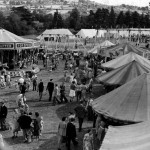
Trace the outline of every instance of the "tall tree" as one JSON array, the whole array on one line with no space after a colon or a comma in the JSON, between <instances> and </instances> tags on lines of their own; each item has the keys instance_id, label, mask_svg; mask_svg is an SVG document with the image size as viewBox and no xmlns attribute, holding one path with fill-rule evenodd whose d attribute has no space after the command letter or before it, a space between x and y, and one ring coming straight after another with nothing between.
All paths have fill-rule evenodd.
<instances>
[{"instance_id":1,"label":"tall tree","mask_svg":"<svg viewBox=\"0 0 150 150\"><path fill-rule=\"evenodd\" d=\"M58 13L58 10L56 10L56 13L55 11L52 23L53 28L62 28L63 26L63 20L61 14Z\"/></svg>"},{"instance_id":2,"label":"tall tree","mask_svg":"<svg viewBox=\"0 0 150 150\"><path fill-rule=\"evenodd\" d=\"M76 29L77 27L77 23L80 18L80 14L77 8L76 8L72 10L69 17L70 18L69 21L69 27L73 29Z\"/></svg>"},{"instance_id":3,"label":"tall tree","mask_svg":"<svg viewBox=\"0 0 150 150\"><path fill-rule=\"evenodd\" d=\"M124 20L125 20L124 23L128 29L129 28L132 27L131 21L132 21L131 15L130 11L128 11L125 13Z\"/></svg>"},{"instance_id":4,"label":"tall tree","mask_svg":"<svg viewBox=\"0 0 150 150\"><path fill-rule=\"evenodd\" d=\"M123 11L121 11L118 16L116 21L116 25L120 28L124 27L125 23L124 25L125 20Z\"/></svg>"},{"instance_id":5,"label":"tall tree","mask_svg":"<svg viewBox=\"0 0 150 150\"><path fill-rule=\"evenodd\" d=\"M132 16L133 23L133 27L136 28L140 27L140 17L138 13L136 12L138 11L134 11L131 16Z\"/></svg>"},{"instance_id":6,"label":"tall tree","mask_svg":"<svg viewBox=\"0 0 150 150\"><path fill-rule=\"evenodd\" d=\"M109 14L109 28L115 28L116 26L115 25L116 19L116 15L114 11L113 7L111 7L111 10Z\"/></svg>"},{"instance_id":7,"label":"tall tree","mask_svg":"<svg viewBox=\"0 0 150 150\"><path fill-rule=\"evenodd\" d=\"M86 24L87 22L86 28L90 29L95 28L95 22L94 18L95 20L94 16L94 12L91 10L90 9L90 13L87 17Z\"/></svg>"},{"instance_id":8,"label":"tall tree","mask_svg":"<svg viewBox=\"0 0 150 150\"><path fill-rule=\"evenodd\" d=\"M95 22L95 28L97 29L101 28L103 24L102 11L100 8L98 8L94 16Z\"/></svg>"},{"instance_id":9,"label":"tall tree","mask_svg":"<svg viewBox=\"0 0 150 150\"><path fill-rule=\"evenodd\" d=\"M12 9L12 13L13 12L19 16L20 16L21 20L24 21L24 19L27 23L27 25L31 25L33 20L33 17L30 11L24 7L15 7L17 8L13 7Z\"/></svg>"}]
</instances>

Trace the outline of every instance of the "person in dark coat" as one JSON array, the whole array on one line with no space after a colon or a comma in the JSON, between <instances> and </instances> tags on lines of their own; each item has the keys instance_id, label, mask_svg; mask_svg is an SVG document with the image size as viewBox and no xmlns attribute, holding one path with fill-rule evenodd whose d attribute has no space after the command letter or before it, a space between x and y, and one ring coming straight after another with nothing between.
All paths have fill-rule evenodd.
<instances>
[{"instance_id":1,"label":"person in dark coat","mask_svg":"<svg viewBox=\"0 0 150 150\"><path fill-rule=\"evenodd\" d=\"M74 120L76 119L72 118L71 118L69 123L68 121L66 132L67 142L67 146L68 150L70 150L70 146L71 140L75 146L76 145L79 143L76 141L76 128L73 122L74 122Z\"/></svg>"},{"instance_id":2,"label":"person in dark coat","mask_svg":"<svg viewBox=\"0 0 150 150\"><path fill-rule=\"evenodd\" d=\"M25 113L18 118L18 122L20 127L23 131L24 140L26 140L23 142L28 142L31 137L31 130L30 132L32 120L31 117L24 112Z\"/></svg>"},{"instance_id":3,"label":"person in dark coat","mask_svg":"<svg viewBox=\"0 0 150 150\"><path fill-rule=\"evenodd\" d=\"M0 108L0 122L1 130L7 130L6 123L6 119L8 111L7 107L5 106L4 102L0 102L2 103L0 105L1 105Z\"/></svg>"},{"instance_id":4,"label":"person in dark coat","mask_svg":"<svg viewBox=\"0 0 150 150\"><path fill-rule=\"evenodd\" d=\"M51 101L54 88L54 83L51 81L54 79L50 79L50 82L48 82L46 90L48 90L49 94L49 101Z\"/></svg>"},{"instance_id":5,"label":"person in dark coat","mask_svg":"<svg viewBox=\"0 0 150 150\"><path fill-rule=\"evenodd\" d=\"M77 117L78 117L79 125L79 132L81 132L82 128L83 121L85 117L86 113L86 111L82 103L84 102L80 102L80 105L78 106L74 109Z\"/></svg>"},{"instance_id":6,"label":"person in dark coat","mask_svg":"<svg viewBox=\"0 0 150 150\"><path fill-rule=\"evenodd\" d=\"M65 86L63 81L62 84L60 86L60 97L61 103L63 103L63 99L67 104L68 100L65 95Z\"/></svg>"},{"instance_id":7,"label":"person in dark coat","mask_svg":"<svg viewBox=\"0 0 150 150\"><path fill-rule=\"evenodd\" d=\"M38 85L39 97L39 101L41 101L44 89L44 84L42 80L43 79L40 79L40 83Z\"/></svg>"}]
</instances>

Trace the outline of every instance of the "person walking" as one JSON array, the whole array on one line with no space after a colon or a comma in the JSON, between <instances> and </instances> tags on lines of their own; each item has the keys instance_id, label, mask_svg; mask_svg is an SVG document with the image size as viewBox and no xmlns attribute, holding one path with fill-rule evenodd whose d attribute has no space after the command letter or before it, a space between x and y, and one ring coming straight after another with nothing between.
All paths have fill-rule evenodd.
<instances>
[{"instance_id":1,"label":"person walking","mask_svg":"<svg viewBox=\"0 0 150 150\"><path fill-rule=\"evenodd\" d=\"M58 150L61 150L61 143L66 142L65 139L66 141L66 130L67 126L66 121L66 117L63 117L61 122L59 123L58 128Z\"/></svg>"},{"instance_id":2,"label":"person walking","mask_svg":"<svg viewBox=\"0 0 150 150\"><path fill-rule=\"evenodd\" d=\"M76 140L76 128L74 124L74 118L72 118L71 117L70 122L68 122L66 131L67 143L67 149L70 150L70 146L71 142L72 141L75 146L79 144L78 143Z\"/></svg>"},{"instance_id":3,"label":"person walking","mask_svg":"<svg viewBox=\"0 0 150 150\"><path fill-rule=\"evenodd\" d=\"M70 98L70 102L72 102L74 100L75 94L76 93L75 90L76 88L75 81L72 81L72 84L70 86L70 93L69 94Z\"/></svg>"},{"instance_id":4,"label":"person walking","mask_svg":"<svg viewBox=\"0 0 150 150\"><path fill-rule=\"evenodd\" d=\"M60 98L62 104L63 102L63 98L64 100L67 104L68 100L65 95L65 85L63 81L62 84L60 86Z\"/></svg>"},{"instance_id":5,"label":"person walking","mask_svg":"<svg viewBox=\"0 0 150 150\"><path fill-rule=\"evenodd\" d=\"M94 150L93 137L92 129L91 131L90 128L84 136L83 141L83 150Z\"/></svg>"},{"instance_id":6,"label":"person walking","mask_svg":"<svg viewBox=\"0 0 150 150\"><path fill-rule=\"evenodd\" d=\"M19 116L18 122L20 126L21 129L23 130L24 142L31 142L31 131L30 130L31 126L30 126L32 121L31 117L24 112L23 113L20 117Z\"/></svg>"},{"instance_id":7,"label":"person walking","mask_svg":"<svg viewBox=\"0 0 150 150\"><path fill-rule=\"evenodd\" d=\"M36 91L37 85L37 76L35 74L32 79L33 85L33 91Z\"/></svg>"},{"instance_id":8,"label":"person walking","mask_svg":"<svg viewBox=\"0 0 150 150\"><path fill-rule=\"evenodd\" d=\"M53 80L54 79L50 79L50 82L48 82L46 90L48 90L49 94L49 101L51 101L54 88L54 83L52 82Z\"/></svg>"},{"instance_id":9,"label":"person walking","mask_svg":"<svg viewBox=\"0 0 150 150\"><path fill-rule=\"evenodd\" d=\"M58 84L55 84L54 92L53 99L53 105L57 104L56 103L56 100L59 105L60 103L59 99L58 101L59 93L59 89Z\"/></svg>"},{"instance_id":10,"label":"person walking","mask_svg":"<svg viewBox=\"0 0 150 150\"><path fill-rule=\"evenodd\" d=\"M21 94L23 95L23 99L24 101L25 93L27 88L26 87L26 82L24 82L22 86L21 84Z\"/></svg>"},{"instance_id":11,"label":"person walking","mask_svg":"<svg viewBox=\"0 0 150 150\"><path fill-rule=\"evenodd\" d=\"M86 111L83 105L83 102L80 102L80 105L79 105L74 109L77 117L78 117L79 125L79 132L81 132L82 128L83 121L85 117L86 113Z\"/></svg>"},{"instance_id":12,"label":"person walking","mask_svg":"<svg viewBox=\"0 0 150 150\"><path fill-rule=\"evenodd\" d=\"M7 130L6 123L6 119L8 111L7 107L6 107L4 102L1 102L0 106L1 104L0 109L0 122L1 130Z\"/></svg>"},{"instance_id":13,"label":"person walking","mask_svg":"<svg viewBox=\"0 0 150 150\"><path fill-rule=\"evenodd\" d=\"M78 83L76 89L76 94L77 102L81 100L82 96L82 88L80 83Z\"/></svg>"},{"instance_id":14,"label":"person walking","mask_svg":"<svg viewBox=\"0 0 150 150\"><path fill-rule=\"evenodd\" d=\"M38 85L38 90L37 90L39 93L39 101L41 101L44 89L44 84L42 80L43 79L40 79L40 83Z\"/></svg>"}]
</instances>

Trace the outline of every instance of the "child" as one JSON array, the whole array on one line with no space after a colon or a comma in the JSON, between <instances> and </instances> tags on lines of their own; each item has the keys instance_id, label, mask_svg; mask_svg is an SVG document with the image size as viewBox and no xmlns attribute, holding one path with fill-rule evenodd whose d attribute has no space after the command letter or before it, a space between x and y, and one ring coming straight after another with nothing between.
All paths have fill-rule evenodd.
<instances>
[{"instance_id":1,"label":"child","mask_svg":"<svg viewBox=\"0 0 150 150\"><path fill-rule=\"evenodd\" d=\"M34 133L33 133L37 140L38 140L40 135L41 135L41 131L43 130L43 117L38 114L40 113L36 112L35 113L34 126Z\"/></svg>"},{"instance_id":2,"label":"child","mask_svg":"<svg viewBox=\"0 0 150 150\"><path fill-rule=\"evenodd\" d=\"M16 109L14 110L15 114L13 117L14 121L13 135L12 139L13 138L17 138L18 132L19 130L20 132L20 127L18 121L19 115L20 117L18 110Z\"/></svg>"}]
</instances>

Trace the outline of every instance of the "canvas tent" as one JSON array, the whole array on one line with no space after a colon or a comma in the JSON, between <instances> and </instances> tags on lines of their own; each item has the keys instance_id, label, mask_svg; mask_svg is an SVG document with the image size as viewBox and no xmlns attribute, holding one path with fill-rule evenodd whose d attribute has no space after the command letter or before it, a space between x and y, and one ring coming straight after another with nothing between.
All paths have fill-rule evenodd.
<instances>
[{"instance_id":1,"label":"canvas tent","mask_svg":"<svg viewBox=\"0 0 150 150\"><path fill-rule=\"evenodd\" d=\"M105 48L110 47L115 45L115 44L107 40L106 40L100 44L100 47Z\"/></svg>"},{"instance_id":2,"label":"canvas tent","mask_svg":"<svg viewBox=\"0 0 150 150\"><path fill-rule=\"evenodd\" d=\"M96 46L92 49L88 51L88 53L97 54L100 49L98 44L97 46Z\"/></svg>"},{"instance_id":3,"label":"canvas tent","mask_svg":"<svg viewBox=\"0 0 150 150\"><path fill-rule=\"evenodd\" d=\"M76 35L81 38L92 38L96 36L97 32L97 30L93 29L81 29Z\"/></svg>"},{"instance_id":4,"label":"canvas tent","mask_svg":"<svg viewBox=\"0 0 150 150\"><path fill-rule=\"evenodd\" d=\"M107 62L103 64L102 63L102 67L107 68L114 68L112 69L118 68L124 65L129 63L130 62L134 61L134 60L140 63L141 65L142 63L145 67L149 68L150 64L150 61L139 55L133 52L131 52L125 55L121 55L123 56L117 57L117 58Z\"/></svg>"},{"instance_id":5,"label":"canvas tent","mask_svg":"<svg viewBox=\"0 0 150 150\"><path fill-rule=\"evenodd\" d=\"M18 51L19 53L23 50L30 49L28 50L35 48L39 48L40 46L40 42L33 40L29 39L25 39L10 32L4 29L0 29L0 65L1 67L3 63L7 63L9 67L13 65L11 64L15 64L15 61L12 60L15 60L15 57Z\"/></svg>"},{"instance_id":6,"label":"canvas tent","mask_svg":"<svg viewBox=\"0 0 150 150\"><path fill-rule=\"evenodd\" d=\"M146 53L148 52L148 50L138 47L134 46L129 43L124 43L120 44L115 46L116 47L108 48L106 52L108 56L109 54L109 52L120 51L124 54L126 54L130 52L134 52L142 56Z\"/></svg>"},{"instance_id":7,"label":"canvas tent","mask_svg":"<svg viewBox=\"0 0 150 150\"><path fill-rule=\"evenodd\" d=\"M140 75L146 72L147 74L150 70L150 65L148 69L147 65L146 67L144 63L142 65L141 63L134 60L135 61L133 61L118 68L104 74L98 76L97 79L100 83L101 82L105 84L114 85L122 85L130 81Z\"/></svg>"},{"instance_id":8,"label":"canvas tent","mask_svg":"<svg viewBox=\"0 0 150 150\"><path fill-rule=\"evenodd\" d=\"M66 37L66 36L70 38L74 38L74 36L70 31L69 29L46 29L42 34L37 37L38 39L51 38L51 37L56 38L57 36L62 37Z\"/></svg>"},{"instance_id":9,"label":"canvas tent","mask_svg":"<svg viewBox=\"0 0 150 150\"><path fill-rule=\"evenodd\" d=\"M5 50L10 50L19 49L17 50L24 49L28 49L32 48L33 44L32 46L32 40L26 39L25 39L10 32L4 29L0 29L0 49Z\"/></svg>"},{"instance_id":10,"label":"canvas tent","mask_svg":"<svg viewBox=\"0 0 150 150\"><path fill-rule=\"evenodd\" d=\"M149 150L150 148L150 128L150 122L148 121L146 122L130 125L114 127L112 126L109 127L104 139L101 147L100 150Z\"/></svg>"},{"instance_id":11,"label":"canvas tent","mask_svg":"<svg viewBox=\"0 0 150 150\"><path fill-rule=\"evenodd\" d=\"M136 122L146 121L150 119L150 74L145 73L139 76L127 83L109 93L98 98L93 101L92 104L93 109L98 113L113 119L115 119L126 122L133 122L138 123Z\"/></svg>"}]
</instances>

